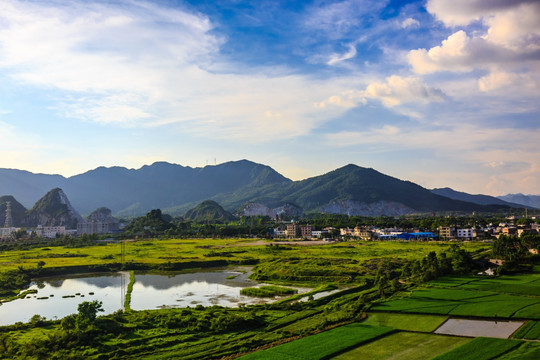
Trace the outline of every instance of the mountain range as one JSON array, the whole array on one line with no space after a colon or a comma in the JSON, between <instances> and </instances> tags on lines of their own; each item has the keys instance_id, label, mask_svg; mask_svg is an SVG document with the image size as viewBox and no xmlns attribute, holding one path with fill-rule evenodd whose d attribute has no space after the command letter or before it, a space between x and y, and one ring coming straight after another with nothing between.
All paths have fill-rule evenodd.
<instances>
[{"instance_id":1,"label":"mountain range","mask_svg":"<svg viewBox=\"0 0 540 360\"><path fill-rule=\"evenodd\" d=\"M471 195L443 189L430 190L408 181L404 181L381 173L373 169L350 164L322 175L299 181L292 181L268 166L245 160L241 160L200 168L193 168L159 161L136 170L121 167L99 168L67 178L59 175L34 174L27 171L0 168L0 193L14 197L27 209L52 188L61 188L72 204L82 214L88 214L98 208L107 207L117 216L125 217L138 216L158 208L171 215L181 215L205 200L212 200L220 204L227 211L239 214L256 212L274 214L286 211L300 212L319 212L374 216L443 211L462 212L503 210L523 206L496 198L479 195Z\"/></svg>"}]
</instances>

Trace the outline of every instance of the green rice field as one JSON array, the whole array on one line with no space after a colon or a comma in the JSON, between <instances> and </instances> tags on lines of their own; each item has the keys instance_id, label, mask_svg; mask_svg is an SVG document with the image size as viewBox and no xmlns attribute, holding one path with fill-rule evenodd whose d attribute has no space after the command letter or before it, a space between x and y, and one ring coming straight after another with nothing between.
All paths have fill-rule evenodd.
<instances>
[{"instance_id":1,"label":"green rice field","mask_svg":"<svg viewBox=\"0 0 540 360\"><path fill-rule=\"evenodd\" d=\"M516 331L513 336L514 338L523 339L536 340L540 340L540 322L538 321L529 321Z\"/></svg>"},{"instance_id":2,"label":"green rice field","mask_svg":"<svg viewBox=\"0 0 540 360\"><path fill-rule=\"evenodd\" d=\"M416 315L396 313L384 313L375 312L371 313L368 313L368 318L362 323L365 324L379 326L385 326L394 328L399 330L403 330L423 332L432 332L444 322L449 317L438 315Z\"/></svg>"},{"instance_id":3,"label":"green rice field","mask_svg":"<svg viewBox=\"0 0 540 360\"><path fill-rule=\"evenodd\" d=\"M424 288L415 291L408 297L378 304L371 310L390 312L415 313L496 318L540 319L540 272L534 273L502 276L497 278L462 276L445 277L431 282Z\"/></svg>"},{"instance_id":4,"label":"green rice field","mask_svg":"<svg viewBox=\"0 0 540 360\"><path fill-rule=\"evenodd\" d=\"M487 360L494 359L520 346L522 342L515 340L510 340L479 337L442 355L436 357L432 360L453 360L457 359L464 360Z\"/></svg>"},{"instance_id":5,"label":"green rice field","mask_svg":"<svg viewBox=\"0 0 540 360\"><path fill-rule=\"evenodd\" d=\"M242 360L261 359L314 359L323 359L384 335L394 331L394 329L353 323L330 330L271 348L266 350L260 351L241 357Z\"/></svg>"},{"instance_id":6,"label":"green rice field","mask_svg":"<svg viewBox=\"0 0 540 360\"><path fill-rule=\"evenodd\" d=\"M536 342L524 342L518 347L514 348L510 351L498 357L497 356L497 360L536 360L540 359L540 343Z\"/></svg>"},{"instance_id":7,"label":"green rice field","mask_svg":"<svg viewBox=\"0 0 540 360\"><path fill-rule=\"evenodd\" d=\"M452 336L446 336L406 332L398 332L387 336L332 358L338 360L374 359L381 360L408 360L429 359L433 357L447 352L472 340L471 339Z\"/></svg>"}]
</instances>

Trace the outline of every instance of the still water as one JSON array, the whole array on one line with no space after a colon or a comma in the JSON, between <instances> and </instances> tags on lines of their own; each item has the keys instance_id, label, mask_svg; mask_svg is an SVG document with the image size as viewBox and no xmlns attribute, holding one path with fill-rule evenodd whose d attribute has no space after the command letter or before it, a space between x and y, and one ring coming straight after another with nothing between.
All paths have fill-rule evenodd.
<instances>
[{"instance_id":1,"label":"still water","mask_svg":"<svg viewBox=\"0 0 540 360\"><path fill-rule=\"evenodd\" d=\"M241 304L254 304L274 301L277 299L262 299L244 296L240 295L240 289L247 287L257 286L257 283L248 279L248 269L222 270L166 275L136 274L131 299L131 308L135 310L154 309L164 307L183 307L200 305L207 306L217 305L229 307L235 307ZM35 289L39 291L35 294L28 294L26 298L0 304L0 325L8 325L17 322L27 322L33 315L38 314L49 319L59 319L71 314L77 313L77 305L84 301L100 300L103 304L104 314L112 313L123 308L123 303L129 279L129 273L125 272L117 273L44 278L32 283L29 289Z\"/></svg>"}]
</instances>

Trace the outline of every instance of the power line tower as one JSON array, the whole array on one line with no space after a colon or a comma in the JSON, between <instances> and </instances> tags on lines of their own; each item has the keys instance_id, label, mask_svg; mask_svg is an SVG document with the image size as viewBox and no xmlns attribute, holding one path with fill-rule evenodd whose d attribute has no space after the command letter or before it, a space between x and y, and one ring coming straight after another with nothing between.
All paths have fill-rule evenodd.
<instances>
[{"instance_id":1,"label":"power line tower","mask_svg":"<svg viewBox=\"0 0 540 360\"><path fill-rule=\"evenodd\" d=\"M9 228L13 227L13 224L11 210L11 201L7 201L6 204L6 208L5 221L4 228Z\"/></svg>"}]
</instances>

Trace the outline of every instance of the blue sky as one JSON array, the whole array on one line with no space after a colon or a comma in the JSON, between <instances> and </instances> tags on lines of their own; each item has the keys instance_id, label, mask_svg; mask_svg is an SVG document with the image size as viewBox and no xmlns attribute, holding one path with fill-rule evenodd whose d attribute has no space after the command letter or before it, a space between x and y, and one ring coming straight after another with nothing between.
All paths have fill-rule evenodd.
<instances>
[{"instance_id":1,"label":"blue sky","mask_svg":"<svg viewBox=\"0 0 540 360\"><path fill-rule=\"evenodd\" d=\"M540 2L529 0L449 0L403 1L359 0L331 1L29 1L0 0L0 167L71 176L101 166L124 166L135 169L158 160L196 167L244 158L268 165L291 179L304 179L353 163L431 188L449 186L460 191L498 195L517 192L540 194Z\"/></svg>"}]
</instances>

